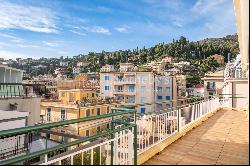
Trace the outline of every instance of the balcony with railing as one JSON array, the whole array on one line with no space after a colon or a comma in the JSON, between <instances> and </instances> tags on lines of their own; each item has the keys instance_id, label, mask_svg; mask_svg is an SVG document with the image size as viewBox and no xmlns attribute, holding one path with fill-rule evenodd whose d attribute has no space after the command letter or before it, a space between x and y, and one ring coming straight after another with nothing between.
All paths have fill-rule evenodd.
<instances>
[{"instance_id":1,"label":"balcony with railing","mask_svg":"<svg viewBox=\"0 0 250 166\"><path fill-rule=\"evenodd\" d=\"M48 94L48 90L46 88L46 86L38 84L31 84L13 83L0 83L0 99L16 98L19 97L19 98L38 97L44 96L45 98Z\"/></svg>"},{"instance_id":2,"label":"balcony with railing","mask_svg":"<svg viewBox=\"0 0 250 166\"><path fill-rule=\"evenodd\" d=\"M39 128L53 128L59 126L90 120L103 118L112 117L112 128L106 132L96 135L80 139L75 141L42 151L6 160L0 161L0 164L10 164L28 160L39 155L45 157L40 157L39 164L96 164L100 165L117 164L121 165L134 164L214 164L218 163L227 164L249 164L248 156L249 134L247 129L248 125L248 120L244 119L244 112L228 110L229 104L228 99L220 98L222 99L214 98L193 103L177 109L170 112L140 116L134 119L135 115L127 114L133 110L126 108L115 108L117 111L112 114L102 115L79 119L67 120L62 122L50 123L45 125L37 126ZM12 136L16 133L20 134L19 128L17 131L0 131L0 138L8 136ZM72 147L65 152L52 156L47 154L67 147ZM82 146L83 142L88 141L93 139L96 140ZM28 127L21 131L31 131ZM119 118L114 116L119 114ZM31 130L37 130L37 128L35 128ZM102 139L96 139L97 137Z\"/></svg>"}]
</instances>

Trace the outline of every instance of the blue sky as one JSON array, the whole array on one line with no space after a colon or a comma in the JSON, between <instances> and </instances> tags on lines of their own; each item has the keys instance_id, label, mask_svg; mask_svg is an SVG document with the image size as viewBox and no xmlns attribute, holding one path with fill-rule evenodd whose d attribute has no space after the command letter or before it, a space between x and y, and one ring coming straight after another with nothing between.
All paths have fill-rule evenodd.
<instances>
[{"instance_id":1,"label":"blue sky","mask_svg":"<svg viewBox=\"0 0 250 166\"><path fill-rule=\"evenodd\" d=\"M235 15L233 5L233 0L0 0L0 57L6 59L19 57L24 58L30 57L34 58L45 57L54 57L67 56L71 57L82 53L86 54L91 51L98 52L103 50L108 51L127 49L132 49L145 46L150 47L161 42L169 42L180 37L182 35L193 41L209 37L222 37L228 34L236 34Z\"/></svg>"}]
</instances>

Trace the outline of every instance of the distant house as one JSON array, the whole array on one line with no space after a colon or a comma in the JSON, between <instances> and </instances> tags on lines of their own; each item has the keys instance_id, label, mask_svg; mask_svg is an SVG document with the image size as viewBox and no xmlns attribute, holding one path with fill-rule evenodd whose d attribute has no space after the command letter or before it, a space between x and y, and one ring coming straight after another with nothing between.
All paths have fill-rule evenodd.
<instances>
[{"instance_id":1,"label":"distant house","mask_svg":"<svg viewBox=\"0 0 250 166\"><path fill-rule=\"evenodd\" d=\"M223 70L218 70L220 71L217 71L213 73L212 72L206 73L204 78L201 79L204 81L204 93L205 97L213 96L217 96L222 93L222 91L224 83L224 74Z\"/></svg>"},{"instance_id":2,"label":"distant house","mask_svg":"<svg viewBox=\"0 0 250 166\"><path fill-rule=\"evenodd\" d=\"M217 61L218 64L220 65L224 65L224 56L223 55L215 54L213 55L211 55L210 58L212 58Z\"/></svg>"},{"instance_id":3,"label":"distant house","mask_svg":"<svg viewBox=\"0 0 250 166\"><path fill-rule=\"evenodd\" d=\"M78 67L73 67L73 74L79 74L80 72L80 68Z\"/></svg>"},{"instance_id":4,"label":"distant house","mask_svg":"<svg viewBox=\"0 0 250 166\"><path fill-rule=\"evenodd\" d=\"M77 62L77 67L85 67L89 65L89 63L83 62Z\"/></svg>"},{"instance_id":5,"label":"distant house","mask_svg":"<svg viewBox=\"0 0 250 166\"><path fill-rule=\"evenodd\" d=\"M60 64L61 67L67 67L68 65L68 61L61 61Z\"/></svg>"},{"instance_id":6,"label":"distant house","mask_svg":"<svg viewBox=\"0 0 250 166\"><path fill-rule=\"evenodd\" d=\"M187 88L187 92L189 96L200 97L204 97L204 85L202 84L199 84L195 85L195 86L191 88Z\"/></svg>"}]
</instances>

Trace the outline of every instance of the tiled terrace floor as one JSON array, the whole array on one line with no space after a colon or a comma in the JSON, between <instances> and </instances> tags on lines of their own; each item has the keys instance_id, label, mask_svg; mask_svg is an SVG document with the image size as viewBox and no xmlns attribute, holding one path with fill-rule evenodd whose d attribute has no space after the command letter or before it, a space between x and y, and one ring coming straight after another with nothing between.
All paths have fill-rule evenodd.
<instances>
[{"instance_id":1,"label":"tiled terrace floor","mask_svg":"<svg viewBox=\"0 0 250 166\"><path fill-rule=\"evenodd\" d=\"M199 126L191 131L183 137L178 140L163 150L160 154L156 155L144 164L147 165L210 165L216 165L214 164L223 165L249 165L249 122L245 116L245 112L233 111L229 111L221 110Z\"/></svg>"}]
</instances>

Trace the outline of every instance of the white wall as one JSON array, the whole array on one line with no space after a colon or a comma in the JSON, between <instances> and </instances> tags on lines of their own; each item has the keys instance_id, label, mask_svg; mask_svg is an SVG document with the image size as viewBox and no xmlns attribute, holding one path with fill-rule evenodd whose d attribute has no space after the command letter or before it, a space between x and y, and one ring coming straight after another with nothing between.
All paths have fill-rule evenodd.
<instances>
[{"instance_id":1,"label":"white wall","mask_svg":"<svg viewBox=\"0 0 250 166\"><path fill-rule=\"evenodd\" d=\"M30 114L28 118L28 125L33 125L40 122L40 107L41 99L39 98L23 98L25 99L19 98L14 98L12 99L0 99L0 110L9 110L9 104L12 103L16 103L18 104L17 109L17 111L24 112L30 112Z\"/></svg>"}]
</instances>

